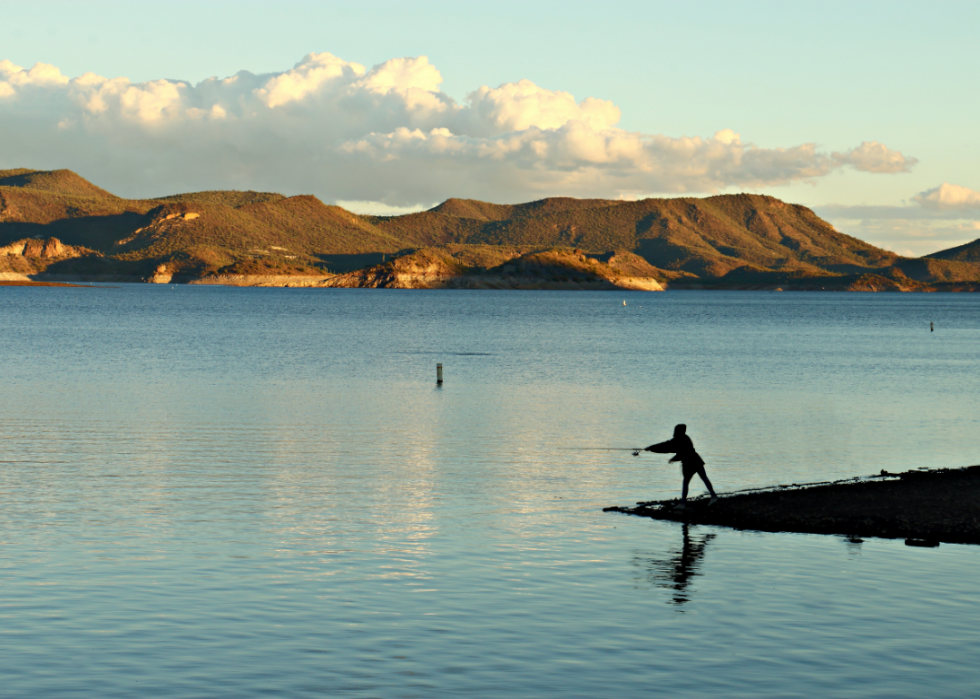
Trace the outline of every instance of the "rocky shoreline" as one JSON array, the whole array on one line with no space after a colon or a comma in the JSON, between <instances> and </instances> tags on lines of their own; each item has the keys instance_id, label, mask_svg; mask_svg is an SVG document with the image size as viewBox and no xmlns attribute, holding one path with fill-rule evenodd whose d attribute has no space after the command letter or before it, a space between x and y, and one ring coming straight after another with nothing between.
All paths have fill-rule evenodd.
<instances>
[{"instance_id":1,"label":"rocky shoreline","mask_svg":"<svg viewBox=\"0 0 980 699\"><path fill-rule=\"evenodd\" d=\"M980 292L980 281L918 281L897 274L892 278L870 273L813 277L802 277L769 272L735 272L713 279L652 267L643 257L627 252L596 254L570 248L539 249L532 246L447 245L402 252L381 263L342 271L350 260L340 262L338 268L303 266L234 265L216 270L188 270L169 262L150 267L113 261L90 249L65 244L53 237L44 240L24 238L0 248L0 281L10 282L191 284L262 287L432 289L510 289L662 291L667 289L706 290L903 292ZM364 264L370 256L352 255ZM331 257L331 265L336 264L344 255Z\"/></svg>"},{"instance_id":2,"label":"rocky shoreline","mask_svg":"<svg viewBox=\"0 0 980 699\"><path fill-rule=\"evenodd\" d=\"M941 543L980 544L980 465L957 469L915 470L897 474L882 471L879 475L825 483L782 485L769 489L723 494L714 506L705 497L689 500L686 508L679 509L677 500L640 502L634 507L608 507L603 510L663 520L768 532L789 532L840 535L854 540L868 537L905 539L907 545L935 546Z\"/></svg>"},{"instance_id":3,"label":"rocky shoreline","mask_svg":"<svg viewBox=\"0 0 980 699\"><path fill-rule=\"evenodd\" d=\"M284 259L270 261L260 255L228 265L207 264L189 265L186 260L156 262L116 258L82 246L67 245L54 236L44 239L24 238L0 247L0 281L186 284L263 287L430 289L513 289L662 291L666 289L710 290L907 292L980 292L980 281L916 280L895 269L885 275L866 271L847 274L802 275L798 272L764 271L744 265L721 276L699 276L689 272L656 268L641 256L627 251L592 253L576 248L473 244L449 244L405 250L389 256L384 253L321 256L318 263L284 264L296 257L280 246L268 246ZM162 225L201 218L195 213L161 215ZM128 244L125 238L116 245Z\"/></svg>"},{"instance_id":4,"label":"rocky shoreline","mask_svg":"<svg viewBox=\"0 0 980 699\"><path fill-rule=\"evenodd\" d=\"M63 287L86 288L93 288L87 285L58 282L52 282L25 280L8 280L0 279L0 287L5 286L21 286L44 287Z\"/></svg>"}]
</instances>

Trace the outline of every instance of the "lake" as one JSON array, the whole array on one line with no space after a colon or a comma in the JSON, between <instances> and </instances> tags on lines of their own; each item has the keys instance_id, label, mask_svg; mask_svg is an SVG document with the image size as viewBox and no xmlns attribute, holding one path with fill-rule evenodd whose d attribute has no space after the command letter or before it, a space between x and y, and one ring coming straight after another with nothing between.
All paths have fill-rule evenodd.
<instances>
[{"instance_id":1,"label":"lake","mask_svg":"<svg viewBox=\"0 0 980 699\"><path fill-rule=\"evenodd\" d=\"M386 291L123 285L115 288L1 288L0 297L0 695L18 697L633 697L965 697L980 685L980 549L971 546L907 547L900 541L743 532L602 513L603 507L678 496L681 475L665 454L633 457L627 449L665 440L684 421L719 492L920 468L980 464L980 295L728 292ZM445 383L436 386L436 363L443 363Z\"/></svg>"}]
</instances>

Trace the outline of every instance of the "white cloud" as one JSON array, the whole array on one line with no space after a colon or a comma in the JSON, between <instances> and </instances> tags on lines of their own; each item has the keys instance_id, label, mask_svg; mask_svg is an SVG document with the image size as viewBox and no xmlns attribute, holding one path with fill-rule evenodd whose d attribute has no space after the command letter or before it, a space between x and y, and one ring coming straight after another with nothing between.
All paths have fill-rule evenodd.
<instances>
[{"instance_id":1,"label":"white cloud","mask_svg":"<svg viewBox=\"0 0 980 699\"><path fill-rule=\"evenodd\" d=\"M843 153L833 153L834 160L842 164L848 164L861 171L883 174L893 174L910 172L912 167L918 163L917 159L906 156L897 151L891 150L882 144L874 141L869 142L865 141L859 146Z\"/></svg>"},{"instance_id":2,"label":"white cloud","mask_svg":"<svg viewBox=\"0 0 980 699\"><path fill-rule=\"evenodd\" d=\"M315 93L327 89L331 84L343 80L347 83L364 75L365 69L360 64L346 62L328 53L310 54L290 70L273 77L261 87L254 90L257 97L270 108L275 108L288 103L298 101Z\"/></svg>"},{"instance_id":3,"label":"white cloud","mask_svg":"<svg viewBox=\"0 0 980 699\"><path fill-rule=\"evenodd\" d=\"M426 210L435 206L440 202L433 202L423 205L419 205L402 207L390 206L374 201L359 201L337 200L335 204L353 213L362 215L393 216L408 214Z\"/></svg>"},{"instance_id":4,"label":"white cloud","mask_svg":"<svg viewBox=\"0 0 980 699\"><path fill-rule=\"evenodd\" d=\"M912 196L906 205L897 206L863 205L824 205L814 208L818 213L828 219L855 220L903 220L907 221L942 220L976 221L980 216L980 192L961 186L944 183L943 184Z\"/></svg>"},{"instance_id":5,"label":"white cloud","mask_svg":"<svg viewBox=\"0 0 980 699\"><path fill-rule=\"evenodd\" d=\"M961 211L971 209L980 210L980 192L964 187L947 183L943 183L942 185L920 193L912 199L924 208L934 210L948 210Z\"/></svg>"},{"instance_id":6,"label":"white cloud","mask_svg":"<svg viewBox=\"0 0 980 699\"><path fill-rule=\"evenodd\" d=\"M832 205L815 207L816 213L830 222L840 231L894 251L911 256L920 256L951 248L975 240L980 229L980 193L964 187L945 183L910 198L911 202L904 206L850 206Z\"/></svg>"},{"instance_id":7,"label":"white cloud","mask_svg":"<svg viewBox=\"0 0 980 699\"><path fill-rule=\"evenodd\" d=\"M977 238L978 222L967 220L953 220L910 218L848 218L828 215L824 209L818 207L817 213L834 225L837 230L870 243L909 257L923 256L958 246L972 241Z\"/></svg>"},{"instance_id":8,"label":"white cloud","mask_svg":"<svg viewBox=\"0 0 980 699\"><path fill-rule=\"evenodd\" d=\"M557 129L572 121L582 121L594 130L603 130L615 126L621 115L619 108L609 101L589 98L577 104L572 94L542 89L529 80L520 80L519 82L506 84L494 89L484 86L468 95L466 107L462 109L456 122L461 133L474 136L496 136L507 133L523 131L535 127L541 129Z\"/></svg>"},{"instance_id":9,"label":"white cloud","mask_svg":"<svg viewBox=\"0 0 980 699\"><path fill-rule=\"evenodd\" d=\"M549 90L527 80L474 90L461 105L440 90L441 74L425 57L393 59L370 69L325 53L307 55L289 71L259 76L244 71L224 79L212 78L194 85L173 79L134 83L124 78L106 78L89 73L69 80L56 67L40 63L28 70L0 60L0 167L69 167L122 196L153 196L192 189L239 188L268 189L287 193L312 192L326 200L372 201L401 207L457 196L503 201L521 201L551 195L615 197L624 193L716 192L729 187L762 187L818 178L846 166L874 173L907 172L916 161L873 141L842 153L822 154L812 143L764 149L745 142L729 128L708 137L674 137L619 129L620 109L612 102L591 97L578 101L569 93Z\"/></svg>"},{"instance_id":10,"label":"white cloud","mask_svg":"<svg viewBox=\"0 0 980 699\"><path fill-rule=\"evenodd\" d=\"M12 86L35 85L63 85L68 83L69 79L61 74L59 69L49 64L38 63L28 71L8 60L1 60L0 65L0 75L7 84Z\"/></svg>"}]
</instances>

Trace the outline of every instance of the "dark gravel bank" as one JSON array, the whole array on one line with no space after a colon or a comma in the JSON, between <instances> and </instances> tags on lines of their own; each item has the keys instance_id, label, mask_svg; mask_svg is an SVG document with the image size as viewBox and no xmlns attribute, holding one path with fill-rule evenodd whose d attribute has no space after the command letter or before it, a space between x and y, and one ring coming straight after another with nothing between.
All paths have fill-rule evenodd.
<instances>
[{"instance_id":1,"label":"dark gravel bank","mask_svg":"<svg viewBox=\"0 0 980 699\"><path fill-rule=\"evenodd\" d=\"M707 498L690 499L685 510L677 509L678 500L637 503L637 507L610 507L603 510L673 521L772 532L792 532L841 535L853 538L872 537L905 539L908 545L935 546L941 542L980 544L980 465L958 469L918 470L894 475L884 471L879 476L827 483L780 486L771 489L722 495L718 503L709 506Z\"/></svg>"}]
</instances>

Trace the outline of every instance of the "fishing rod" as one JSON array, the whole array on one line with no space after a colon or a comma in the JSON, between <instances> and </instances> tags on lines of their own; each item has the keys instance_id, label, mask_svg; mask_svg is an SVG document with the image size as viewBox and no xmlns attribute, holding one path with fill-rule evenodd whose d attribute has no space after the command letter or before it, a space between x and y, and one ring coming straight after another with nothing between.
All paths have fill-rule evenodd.
<instances>
[{"instance_id":1,"label":"fishing rod","mask_svg":"<svg viewBox=\"0 0 980 699\"><path fill-rule=\"evenodd\" d=\"M582 451L631 451L633 456L638 456L640 452L646 448L644 447L580 447L582 448L574 447L559 448L563 450Z\"/></svg>"}]
</instances>

